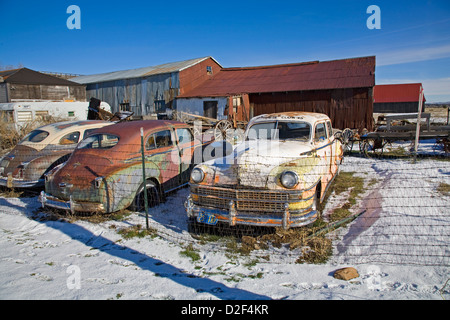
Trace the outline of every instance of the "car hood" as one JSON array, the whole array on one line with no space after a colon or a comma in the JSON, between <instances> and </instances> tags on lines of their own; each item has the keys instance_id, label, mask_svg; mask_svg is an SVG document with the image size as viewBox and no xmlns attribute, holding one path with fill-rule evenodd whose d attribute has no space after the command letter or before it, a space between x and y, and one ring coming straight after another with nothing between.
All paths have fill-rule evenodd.
<instances>
[{"instance_id":1,"label":"car hood","mask_svg":"<svg viewBox=\"0 0 450 320\"><path fill-rule=\"evenodd\" d=\"M46 192L62 199L68 200L70 195L73 195L79 198L81 194L86 194L86 201L89 197L89 193L93 197L97 196L94 186L94 179L100 177L108 170L114 170L115 168L114 162L109 158L87 153L79 154L72 155L67 162L49 172L47 176L45 188L46 188Z\"/></svg>"},{"instance_id":2,"label":"car hood","mask_svg":"<svg viewBox=\"0 0 450 320\"><path fill-rule=\"evenodd\" d=\"M261 140L255 141L247 141L237 146L229 156L208 161L199 165L204 171L206 176L205 183L211 185L238 185L250 187L263 188L271 187L271 185L276 185L275 176L287 168L303 166L299 162L317 162L315 157L311 157L310 152L315 147L309 142L294 140L267 141Z\"/></svg>"}]
</instances>

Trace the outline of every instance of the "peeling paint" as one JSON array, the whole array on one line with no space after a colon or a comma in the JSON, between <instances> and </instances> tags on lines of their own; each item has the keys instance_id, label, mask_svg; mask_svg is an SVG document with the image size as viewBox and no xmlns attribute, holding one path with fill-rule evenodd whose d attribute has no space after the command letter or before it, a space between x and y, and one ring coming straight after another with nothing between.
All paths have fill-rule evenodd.
<instances>
[{"instance_id":1,"label":"peeling paint","mask_svg":"<svg viewBox=\"0 0 450 320\"><path fill-rule=\"evenodd\" d=\"M71 201L76 204L81 203L88 203L95 208L102 208L102 212L109 213L118 211L129 207L133 202L139 189L143 183L140 128L143 128L145 142L155 133L170 130L173 144L145 151L145 169L146 180L150 179L156 183L162 192L176 188L186 183L190 172L184 173L183 170L189 170L191 166L183 165L181 155L192 158L196 148L202 147L201 143L193 140L188 143L178 144L178 129L191 129L188 125L180 122L155 120L147 121L136 121L117 124L101 130L97 130L94 134L118 137L117 143L110 148L98 149L85 147L77 149L67 163L47 176L45 188L47 196L52 196L62 203ZM181 147L184 152L179 152Z\"/></svg>"},{"instance_id":2,"label":"peeling paint","mask_svg":"<svg viewBox=\"0 0 450 320\"><path fill-rule=\"evenodd\" d=\"M235 149L233 154L225 158L208 161L198 166L204 173L204 179L200 182L191 181L191 194L186 203L188 216L197 217L199 213L215 216L217 220L235 224L293 227L312 223L318 216L316 205L323 197L324 193L338 171L338 167L343 156L340 141L333 137L330 119L322 114L291 112L254 117L248 126L245 137L248 137L249 130L253 124L260 122L266 123L284 121L294 122L299 121L309 123L314 133L315 126L329 124L325 136L320 139L313 134L308 140L294 138L282 140L254 141L246 141ZM297 183L290 189L282 185L281 176L286 170L297 176Z\"/></svg>"}]
</instances>

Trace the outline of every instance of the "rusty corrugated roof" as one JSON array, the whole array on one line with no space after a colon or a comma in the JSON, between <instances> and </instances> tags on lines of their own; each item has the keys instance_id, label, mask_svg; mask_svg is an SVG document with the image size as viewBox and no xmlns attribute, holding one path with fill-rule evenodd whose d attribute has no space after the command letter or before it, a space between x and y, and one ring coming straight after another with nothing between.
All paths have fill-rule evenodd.
<instances>
[{"instance_id":1,"label":"rusty corrugated roof","mask_svg":"<svg viewBox=\"0 0 450 320\"><path fill-rule=\"evenodd\" d=\"M374 99L374 103L384 103L407 102L418 102L420 95L420 91L422 87L422 83L412 83L410 84L398 84L376 85L374 88L374 93L373 95ZM426 102L425 97L423 97L423 101Z\"/></svg>"},{"instance_id":2,"label":"rusty corrugated roof","mask_svg":"<svg viewBox=\"0 0 450 320\"><path fill-rule=\"evenodd\" d=\"M255 67L233 68L224 68L210 79L206 81L200 86L186 93L179 96L180 98L197 97L227 96L236 94L251 93L298 91L328 89L350 88L363 87L373 87L375 84L375 56L365 57L321 62L317 61L289 64Z\"/></svg>"}]
</instances>

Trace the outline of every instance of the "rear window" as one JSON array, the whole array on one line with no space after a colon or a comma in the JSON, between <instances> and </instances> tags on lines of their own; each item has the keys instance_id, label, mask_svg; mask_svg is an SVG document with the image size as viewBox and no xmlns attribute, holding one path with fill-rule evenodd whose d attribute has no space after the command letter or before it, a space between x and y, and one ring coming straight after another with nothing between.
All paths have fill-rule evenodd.
<instances>
[{"instance_id":1,"label":"rear window","mask_svg":"<svg viewBox=\"0 0 450 320\"><path fill-rule=\"evenodd\" d=\"M49 134L47 131L41 130L34 130L24 137L24 139L20 142L29 142L38 143L43 141Z\"/></svg>"},{"instance_id":2,"label":"rear window","mask_svg":"<svg viewBox=\"0 0 450 320\"><path fill-rule=\"evenodd\" d=\"M91 136L90 136L85 139L78 145L77 149L109 149L115 146L119 141L119 137L114 135L108 134L96 134Z\"/></svg>"},{"instance_id":3,"label":"rear window","mask_svg":"<svg viewBox=\"0 0 450 320\"><path fill-rule=\"evenodd\" d=\"M73 132L66 135L62 138L60 139L59 144L62 145L67 145L79 143L78 142L80 136L80 132Z\"/></svg>"}]
</instances>

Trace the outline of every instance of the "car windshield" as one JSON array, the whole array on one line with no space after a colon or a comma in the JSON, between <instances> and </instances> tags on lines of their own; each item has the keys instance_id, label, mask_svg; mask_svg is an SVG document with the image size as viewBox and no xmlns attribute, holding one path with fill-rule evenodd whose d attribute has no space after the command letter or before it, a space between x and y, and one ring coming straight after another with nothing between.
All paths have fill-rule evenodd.
<instances>
[{"instance_id":1,"label":"car windshield","mask_svg":"<svg viewBox=\"0 0 450 320\"><path fill-rule=\"evenodd\" d=\"M83 140L77 147L77 149L109 149L115 146L119 141L119 137L114 135L108 134L96 134L91 136L90 136Z\"/></svg>"},{"instance_id":2,"label":"car windshield","mask_svg":"<svg viewBox=\"0 0 450 320\"><path fill-rule=\"evenodd\" d=\"M22 139L21 143L25 142L29 142L38 143L43 141L49 134L49 132L42 130L34 130L32 131Z\"/></svg>"},{"instance_id":3,"label":"car windshield","mask_svg":"<svg viewBox=\"0 0 450 320\"><path fill-rule=\"evenodd\" d=\"M247 136L247 140L256 140L260 139L265 140L274 140L278 139L282 140L291 139L296 139L309 140L311 135L311 127L309 123L303 122L276 121L272 122L259 123L252 126L249 130Z\"/></svg>"}]
</instances>

